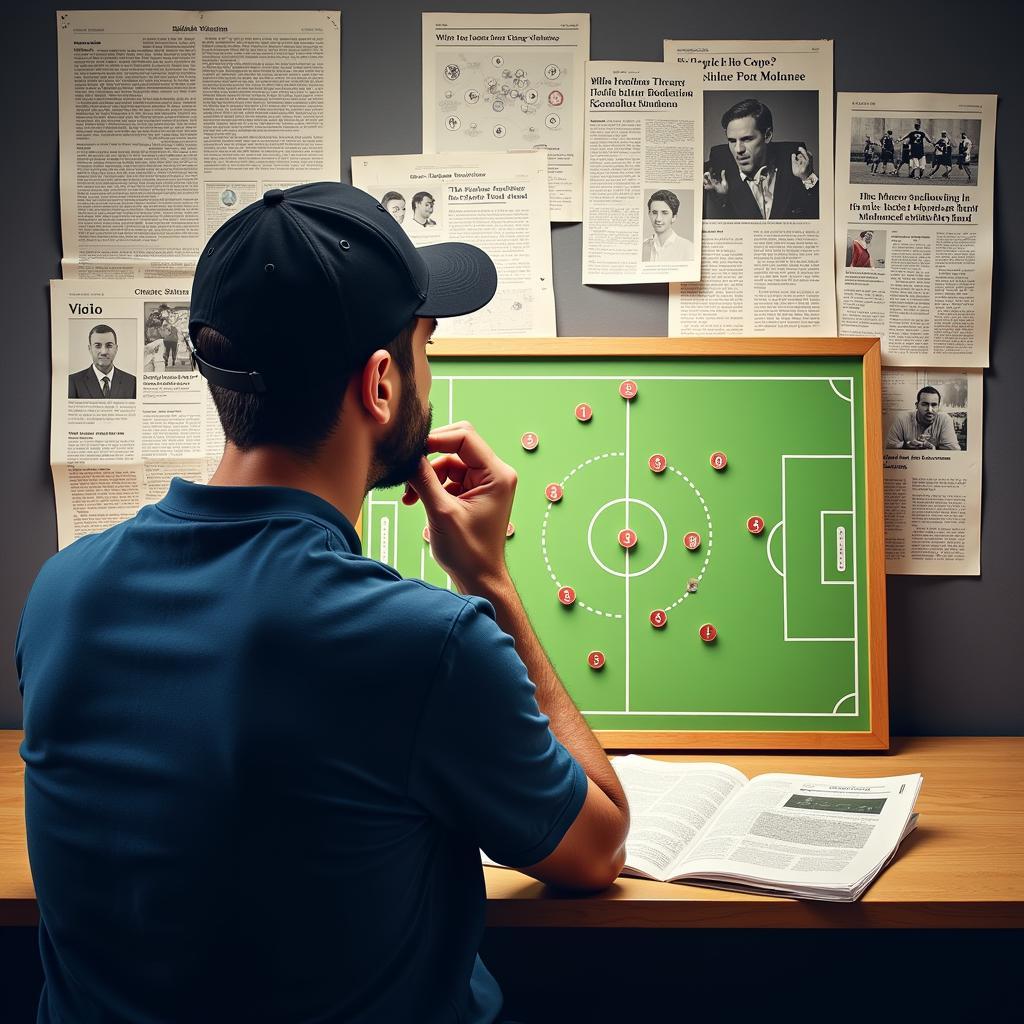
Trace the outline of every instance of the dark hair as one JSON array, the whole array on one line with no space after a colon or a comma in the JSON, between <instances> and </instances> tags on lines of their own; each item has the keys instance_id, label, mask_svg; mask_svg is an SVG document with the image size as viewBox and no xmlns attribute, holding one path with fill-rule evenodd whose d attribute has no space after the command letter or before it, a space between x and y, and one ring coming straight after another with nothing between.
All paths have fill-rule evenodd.
<instances>
[{"instance_id":1,"label":"dark hair","mask_svg":"<svg viewBox=\"0 0 1024 1024\"><path fill-rule=\"evenodd\" d=\"M312 458L335 429L346 389L352 374L362 368L350 366L346 368L329 368L311 372L300 389L286 389L259 394L235 392L210 383L209 387L226 439L243 451L266 445L280 445L301 456ZM211 364L227 369L248 369L246 355L237 352L231 341L211 327L204 325L198 331L195 347ZM393 355L404 382L411 380L415 371L412 339L416 321L414 317L384 348Z\"/></svg>"},{"instance_id":2,"label":"dark hair","mask_svg":"<svg viewBox=\"0 0 1024 1024\"><path fill-rule=\"evenodd\" d=\"M386 206L388 202L396 199L405 202L405 199L403 195L396 191L392 190L385 193L381 200L382 205Z\"/></svg>"},{"instance_id":3,"label":"dark hair","mask_svg":"<svg viewBox=\"0 0 1024 1024\"><path fill-rule=\"evenodd\" d=\"M766 105L753 98L748 98L737 102L724 113L721 120L722 128L727 130L730 122L748 117L752 117L758 130L764 134L773 129L773 119L771 111Z\"/></svg>"},{"instance_id":4,"label":"dark hair","mask_svg":"<svg viewBox=\"0 0 1024 1024\"><path fill-rule=\"evenodd\" d=\"M941 405L941 394L935 387L929 386L925 386L918 391L915 404L920 402L922 393L932 393L936 395Z\"/></svg>"},{"instance_id":5,"label":"dark hair","mask_svg":"<svg viewBox=\"0 0 1024 1024\"><path fill-rule=\"evenodd\" d=\"M104 333L110 333L114 335L114 341L117 345L117 335L113 328L105 324L98 324L89 331L87 342L91 343L92 335L97 332Z\"/></svg>"},{"instance_id":6,"label":"dark hair","mask_svg":"<svg viewBox=\"0 0 1024 1024\"><path fill-rule=\"evenodd\" d=\"M652 193L647 203L648 210L650 210L652 202L659 201L666 203L671 209L673 216L677 215L681 203L675 193L669 190L663 189Z\"/></svg>"},{"instance_id":7,"label":"dark hair","mask_svg":"<svg viewBox=\"0 0 1024 1024\"><path fill-rule=\"evenodd\" d=\"M411 201L411 204L414 209L418 205L426 198L429 198L434 201L433 195L425 191L421 191L414 194Z\"/></svg>"}]
</instances>

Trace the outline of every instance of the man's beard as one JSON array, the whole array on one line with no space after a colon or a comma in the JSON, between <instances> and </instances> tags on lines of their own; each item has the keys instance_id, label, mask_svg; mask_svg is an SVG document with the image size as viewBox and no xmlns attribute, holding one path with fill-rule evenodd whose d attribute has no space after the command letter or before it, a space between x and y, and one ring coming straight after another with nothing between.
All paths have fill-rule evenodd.
<instances>
[{"instance_id":1,"label":"man's beard","mask_svg":"<svg viewBox=\"0 0 1024 1024\"><path fill-rule=\"evenodd\" d=\"M432 404L424 412L418 398L414 378L403 378L402 394L397 418L391 433L377 445L370 469L367 490L388 488L402 485L412 477L418 466L421 458L427 454L427 438L432 424Z\"/></svg>"}]
</instances>

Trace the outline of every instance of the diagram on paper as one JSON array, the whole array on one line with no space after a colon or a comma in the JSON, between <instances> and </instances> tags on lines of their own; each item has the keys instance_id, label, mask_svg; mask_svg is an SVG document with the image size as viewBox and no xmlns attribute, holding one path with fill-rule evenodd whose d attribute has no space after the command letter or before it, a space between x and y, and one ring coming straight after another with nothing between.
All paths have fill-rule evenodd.
<instances>
[{"instance_id":1,"label":"diagram on paper","mask_svg":"<svg viewBox=\"0 0 1024 1024\"><path fill-rule=\"evenodd\" d=\"M569 145L572 72L571 62L553 62L550 49L522 47L489 50L482 53L451 51L440 55L437 112L438 140L444 139L443 150L504 150L531 147L565 148Z\"/></svg>"}]
</instances>

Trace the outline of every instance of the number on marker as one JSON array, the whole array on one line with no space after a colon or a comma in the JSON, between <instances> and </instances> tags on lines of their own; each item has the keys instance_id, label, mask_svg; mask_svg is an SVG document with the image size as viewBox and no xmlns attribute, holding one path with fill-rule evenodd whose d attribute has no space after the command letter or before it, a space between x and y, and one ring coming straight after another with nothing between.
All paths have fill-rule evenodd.
<instances>
[{"instance_id":1,"label":"number on marker","mask_svg":"<svg viewBox=\"0 0 1024 1024\"><path fill-rule=\"evenodd\" d=\"M701 639L705 642L709 643L714 641L717 636L717 629L712 623L706 623L701 626L699 631Z\"/></svg>"},{"instance_id":2,"label":"number on marker","mask_svg":"<svg viewBox=\"0 0 1024 1024\"><path fill-rule=\"evenodd\" d=\"M605 664L605 655L600 651L593 651L588 654L587 659L588 665L594 670L600 670Z\"/></svg>"},{"instance_id":3,"label":"number on marker","mask_svg":"<svg viewBox=\"0 0 1024 1024\"><path fill-rule=\"evenodd\" d=\"M763 532L764 528L764 522L762 518L757 516L753 516L747 519L747 529L752 534L757 535Z\"/></svg>"},{"instance_id":4,"label":"number on marker","mask_svg":"<svg viewBox=\"0 0 1024 1024\"><path fill-rule=\"evenodd\" d=\"M728 461L725 453L715 451L717 452L712 453L709 460L711 467L717 470L721 470L725 469Z\"/></svg>"},{"instance_id":5,"label":"number on marker","mask_svg":"<svg viewBox=\"0 0 1024 1024\"><path fill-rule=\"evenodd\" d=\"M564 492L562 486L557 483L550 483L545 490L545 494L549 501L554 502L558 502L562 499Z\"/></svg>"},{"instance_id":6,"label":"number on marker","mask_svg":"<svg viewBox=\"0 0 1024 1024\"><path fill-rule=\"evenodd\" d=\"M532 432L525 432L521 438L521 444L524 449L528 451L533 451L539 446L539 438L537 434Z\"/></svg>"},{"instance_id":7,"label":"number on marker","mask_svg":"<svg viewBox=\"0 0 1024 1024\"><path fill-rule=\"evenodd\" d=\"M510 521L507 525L506 530L506 537L510 538L515 535L516 529L514 524Z\"/></svg>"},{"instance_id":8,"label":"number on marker","mask_svg":"<svg viewBox=\"0 0 1024 1024\"><path fill-rule=\"evenodd\" d=\"M656 609L651 612L649 617L651 625L658 629L664 628L667 623L667 616L665 611L661 609Z\"/></svg>"},{"instance_id":9,"label":"number on marker","mask_svg":"<svg viewBox=\"0 0 1024 1024\"><path fill-rule=\"evenodd\" d=\"M571 586L564 586L558 590L558 599L561 604L568 607L574 604L576 599L576 592Z\"/></svg>"},{"instance_id":10,"label":"number on marker","mask_svg":"<svg viewBox=\"0 0 1024 1024\"><path fill-rule=\"evenodd\" d=\"M649 458L648 463L650 470L656 473L661 473L667 468L667 460L665 456L661 454L652 454Z\"/></svg>"},{"instance_id":11,"label":"number on marker","mask_svg":"<svg viewBox=\"0 0 1024 1024\"><path fill-rule=\"evenodd\" d=\"M631 400L636 397L638 390L636 382L632 380L624 380L619 387L619 393L621 397L627 400Z\"/></svg>"},{"instance_id":12,"label":"number on marker","mask_svg":"<svg viewBox=\"0 0 1024 1024\"><path fill-rule=\"evenodd\" d=\"M593 412L592 407L585 403L579 403L575 409L575 417L581 422L587 422L592 418Z\"/></svg>"},{"instance_id":13,"label":"number on marker","mask_svg":"<svg viewBox=\"0 0 1024 1024\"><path fill-rule=\"evenodd\" d=\"M637 541L637 534L632 529L622 529L618 535L618 541L621 546L626 549L630 549L636 545Z\"/></svg>"},{"instance_id":14,"label":"number on marker","mask_svg":"<svg viewBox=\"0 0 1024 1024\"><path fill-rule=\"evenodd\" d=\"M698 532L689 532L684 536L683 541L684 546L689 550L697 550L701 544L701 538Z\"/></svg>"},{"instance_id":15,"label":"number on marker","mask_svg":"<svg viewBox=\"0 0 1024 1024\"><path fill-rule=\"evenodd\" d=\"M424 526L422 532L422 536L423 540L429 543L430 539L429 530L429 526Z\"/></svg>"}]
</instances>

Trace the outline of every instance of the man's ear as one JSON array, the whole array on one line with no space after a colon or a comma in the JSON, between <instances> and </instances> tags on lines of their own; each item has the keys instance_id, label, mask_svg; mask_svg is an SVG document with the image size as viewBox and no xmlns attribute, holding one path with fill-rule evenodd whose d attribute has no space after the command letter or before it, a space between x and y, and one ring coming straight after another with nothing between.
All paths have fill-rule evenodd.
<instances>
[{"instance_id":1,"label":"man's ear","mask_svg":"<svg viewBox=\"0 0 1024 1024\"><path fill-rule=\"evenodd\" d=\"M765 139L766 143L770 143L774 133L773 127L769 127L765 133Z\"/></svg>"},{"instance_id":2,"label":"man's ear","mask_svg":"<svg viewBox=\"0 0 1024 1024\"><path fill-rule=\"evenodd\" d=\"M394 384L395 370L393 358L387 350L379 349L372 353L364 365L359 382L359 395L363 411L376 423L383 426L390 422L394 411L393 407L398 398Z\"/></svg>"}]
</instances>

